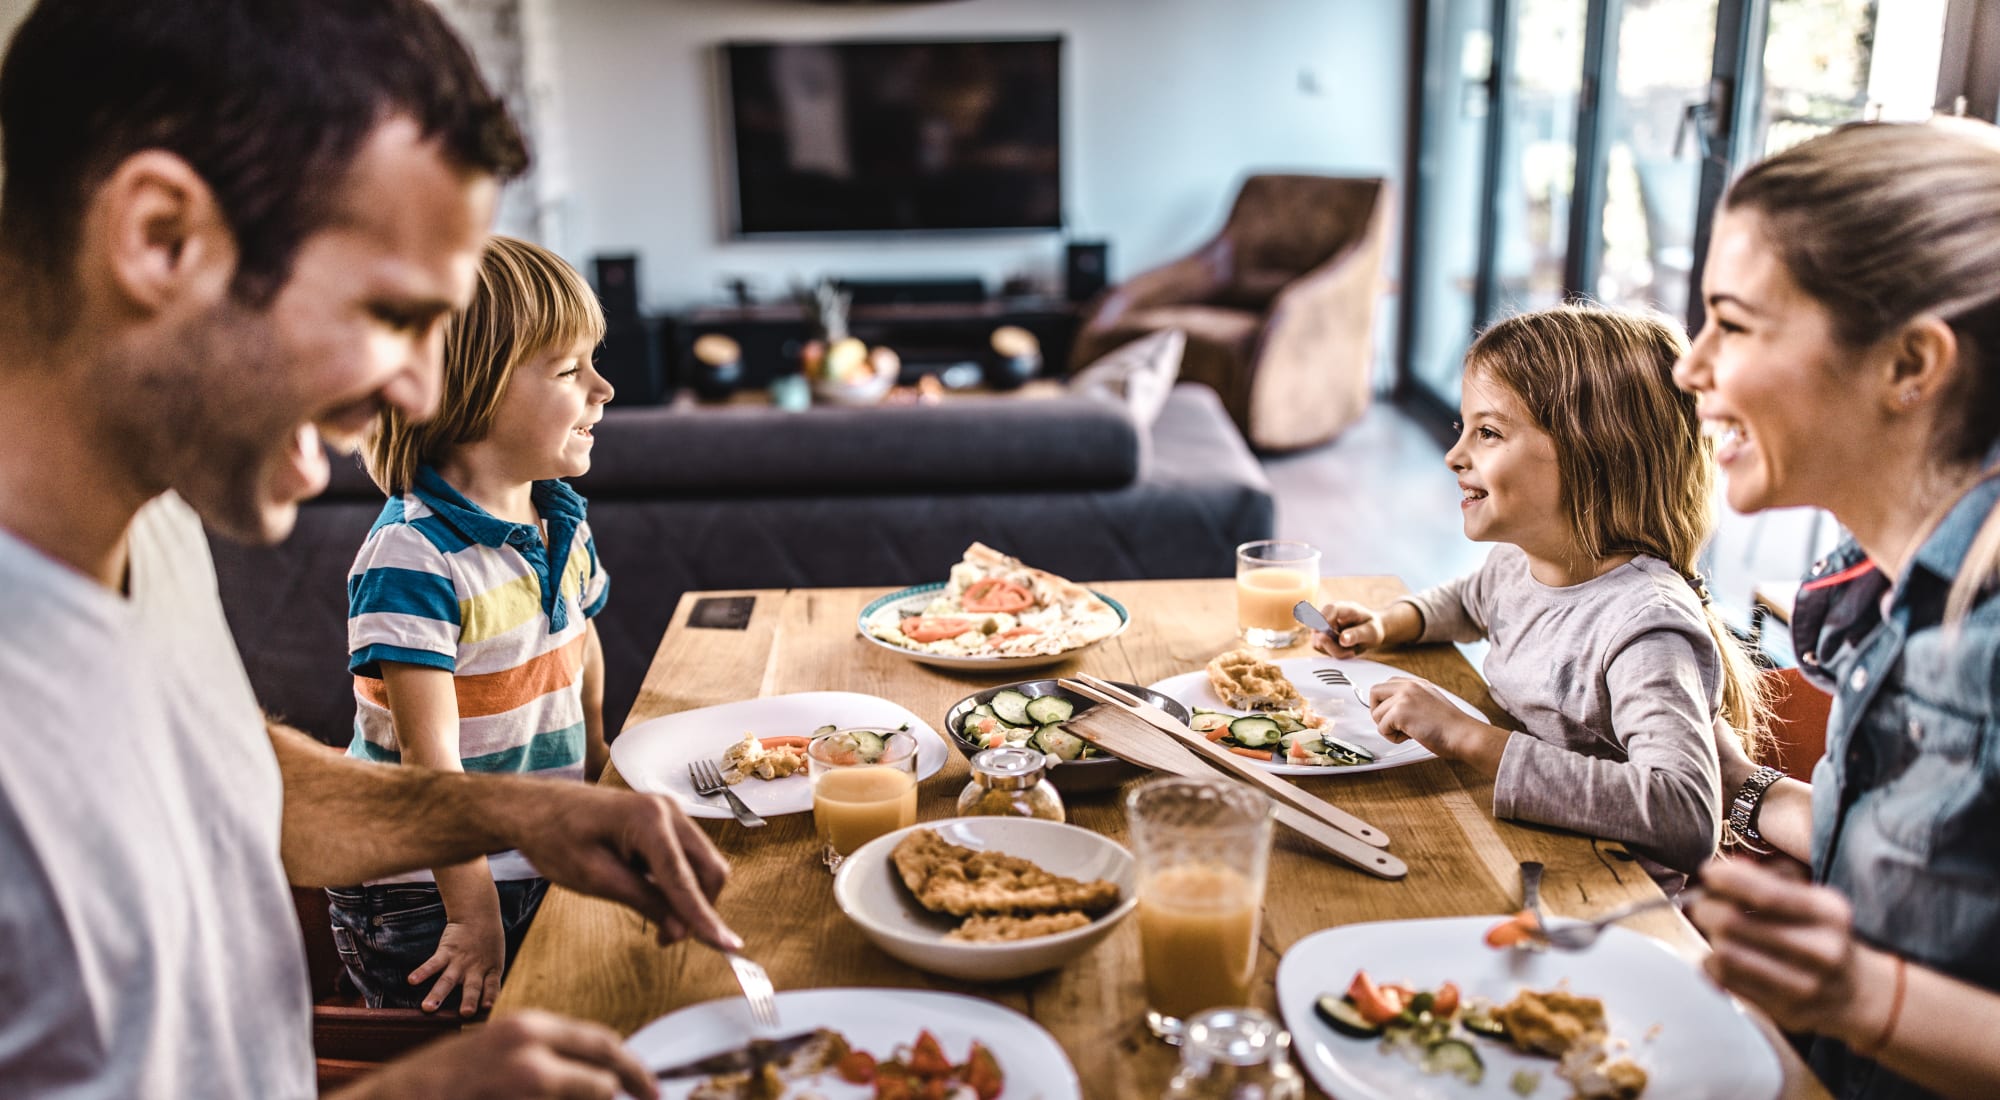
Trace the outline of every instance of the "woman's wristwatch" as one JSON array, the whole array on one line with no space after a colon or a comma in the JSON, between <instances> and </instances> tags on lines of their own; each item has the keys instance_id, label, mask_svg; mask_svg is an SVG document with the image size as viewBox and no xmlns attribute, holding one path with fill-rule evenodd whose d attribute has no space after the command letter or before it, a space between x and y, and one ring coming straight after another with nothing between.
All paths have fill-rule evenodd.
<instances>
[{"instance_id":1,"label":"woman's wristwatch","mask_svg":"<svg viewBox=\"0 0 2000 1100\"><path fill-rule=\"evenodd\" d=\"M1766 766L1759 768L1745 780L1734 796L1728 815L1729 826L1744 847L1755 854L1770 854L1774 849L1755 828L1755 822L1763 797L1771 786L1786 775L1780 769Z\"/></svg>"}]
</instances>

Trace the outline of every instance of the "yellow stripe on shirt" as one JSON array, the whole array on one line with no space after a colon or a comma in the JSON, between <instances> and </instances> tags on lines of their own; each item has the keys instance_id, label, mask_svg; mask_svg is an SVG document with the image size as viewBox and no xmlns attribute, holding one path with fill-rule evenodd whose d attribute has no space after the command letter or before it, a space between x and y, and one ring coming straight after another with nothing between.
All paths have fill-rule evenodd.
<instances>
[{"instance_id":1,"label":"yellow stripe on shirt","mask_svg":"<svg viewBox=\"0 0 2000 1100\"><path fill-rule=\"evenodd\" d=\"M541 615L540 587L536 575L529 573L460 602L461 630L459 642L461 646L486 640L509 632Z\"/></svg>"}]
</instances>

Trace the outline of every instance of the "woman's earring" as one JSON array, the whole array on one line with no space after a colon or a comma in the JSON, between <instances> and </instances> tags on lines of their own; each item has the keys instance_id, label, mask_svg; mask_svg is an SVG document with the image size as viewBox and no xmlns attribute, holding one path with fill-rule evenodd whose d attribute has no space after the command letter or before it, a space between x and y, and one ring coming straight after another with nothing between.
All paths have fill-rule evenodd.
<instances>
[{"instance_id":1,"label":"woman's earring","mask_svg":"<svg viewBox=\"0 0 2000 1100\"><path fill-rule=\"evenodd\" d=\"M1906 408L1914 406L1919 400L1921 396L1921 390L1914 385L1902 391L1900 398L1901 404Z\"/></svg>"}]
</instances>

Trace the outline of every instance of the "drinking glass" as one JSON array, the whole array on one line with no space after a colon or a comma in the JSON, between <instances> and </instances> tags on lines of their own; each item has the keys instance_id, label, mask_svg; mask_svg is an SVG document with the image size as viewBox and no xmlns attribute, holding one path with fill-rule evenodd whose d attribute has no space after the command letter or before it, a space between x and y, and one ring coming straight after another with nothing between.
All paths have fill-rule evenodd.
<instances>
[{"instance_id":1,"label":"drinking glass","mask_svg":"<svg viewBox=\"0 0 2000 1100\"><path fill-rule=\"evenodd\" d=\"M842 860L870 840L916 823L917 745L913 737L905 731L864 728L836 730L814 737L807 746L807 765L812 790L815 827L821 842L823 860L829 869L837 869ZM871 759L867 743L878 738L881 752Z\"/></svg>"},{"instance_id":2,"label":"drinking glass","mask_svg":"<svg viewBox=\"0 0 2000 1100\"><path fill-rule=\"evenodd\" d=\"M1293 606L1301 600L1316 603L1319 582L1320 552L1308 543L1288 540L1260 540L1242 544L1236 550L1236 585L1240 636L1248 645L1275 649L1295 644L1307 631L1293 619Z\"/></svg>"},{"instance_id":3,"label":"drinking glass","mask_svg":"<svg viewBox=\"0 0 2000 1100\"><path fill-rule=\"evenodd\" d=\"M1221 778L1165 778L1143 784L1127 795L1126 808L1137 867L1138 912L1149 1029L1159 1038L1178 1045L1186 1020L1207 1008L1243 1005L1249 1001L1272 830L1272 806L1262 794L1242 783Z\"/></svg>"}]
</instances>

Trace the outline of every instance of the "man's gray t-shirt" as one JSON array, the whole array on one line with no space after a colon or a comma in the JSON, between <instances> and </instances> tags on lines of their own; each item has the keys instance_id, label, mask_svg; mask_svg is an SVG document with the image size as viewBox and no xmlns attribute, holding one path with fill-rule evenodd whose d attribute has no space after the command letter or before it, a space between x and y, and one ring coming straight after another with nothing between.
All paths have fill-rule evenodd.
<instances>
[{"instance_id":1,"label":"man's gray t-shirt","mask_svg":"<svg viewBox=\"0 0 2000 1100\"><path fill-rule=\"evenodd\" d=\"M0 530L0 785L0 1089L7 1097L118 1098L304 1098L314 1094L310 993L303 948L279 850L283 790L278 765L217 598L213 568L199 520L171 494L144 507L131 530L130 598L101 586Z\"/></svg>"},{"instance_id":2,"label":"man's gray t-shirt","mask_svg":"<svg viewBox=\"0 0 2000 1100\"><path fill-rule=\"evenodd\" d=\"M1534 580L1524 550L1501 543L1475 573L1410 597L1424 618L1423 642L1491 642L1483 671L1494 700L1527 731L1509 737L1495 783L1494 814L1619 840L1676 872L1691 872L1714 853L1721 835L1722 801L1714 735L1724 685L1721 656L1708 630L1703 607L1688 583L1665 561L1642 555L1592 580L1562 588Z\"/></svg>"}]
</instances>

